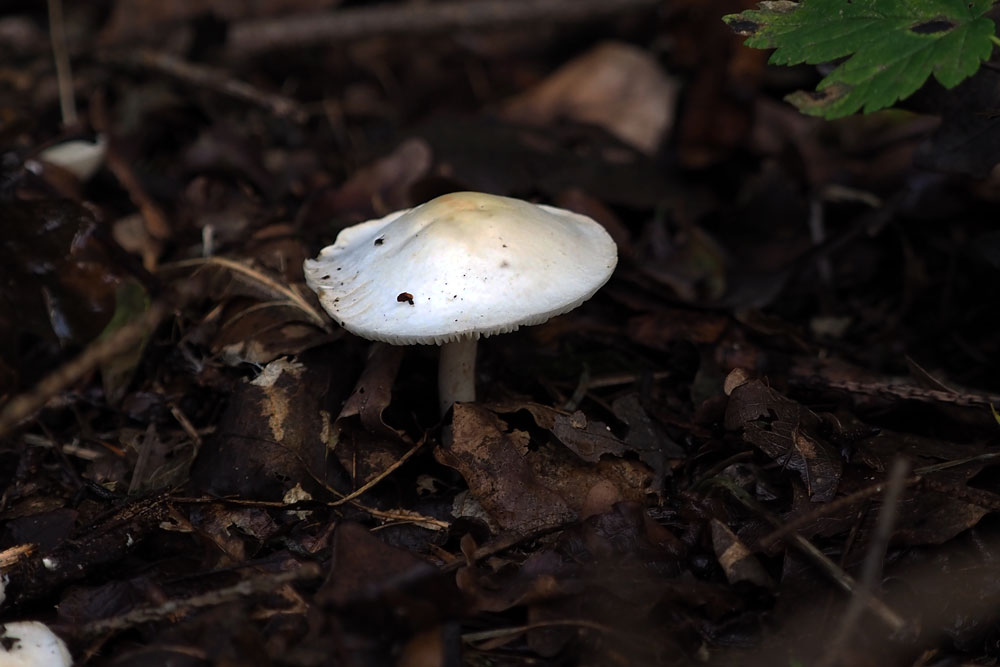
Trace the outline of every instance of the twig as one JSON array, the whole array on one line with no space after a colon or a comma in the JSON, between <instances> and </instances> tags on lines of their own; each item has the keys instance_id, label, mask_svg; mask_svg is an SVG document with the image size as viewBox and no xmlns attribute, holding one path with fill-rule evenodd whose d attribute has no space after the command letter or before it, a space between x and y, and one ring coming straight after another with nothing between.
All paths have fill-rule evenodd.
<instances>
[{"instance_id":1,"label":"twig","mask_svg":"<svg viewBox=\"0 0 1000 667\"><path fill-rule=\"evenodd\" d=\"M818 506L809 512L783 524L783 525L759 540L759 544L762 549L766 549L789 534L796 531L813 521L821 517L839 513L846 508L860 501L883 493L886 489L886 482L880 482ZM904 480L904 486L910 486L920 483L922 478L918 476L913 476Z\"/></svg>"},{"instance_id":2,"label":"twig","mask_svg":"<svg viewBox=\"0 0 1000 667\"><path fill-rule=\"evenodd\" d=\"M380 482L397 469L406 461L414 455L424 444L426 440L421 440L392 464L388 466L380 473L371 479L366 483L351 493L331 503L330 506L336 506L353 501Z\"/></svg>"},{"instance_id":3,"label":"twig","mask_svg":"<svg viewBox=\"0 0 1000 667\"><path fill-rule=\"evenodd\" d=\"M845 651L849 640L856 628L867 605L867 599L873 599L877 583L899 509L899 504L906 481L909 465L907 461L901 457L897 457L893 462L886 484L886 492L877 519L874 534L862 567L860 589L863 595L855 594L845 610L837 632L830 644L830 648L819 662L820 667L830 667L836 664Z\"/></svg>"},{"instance_id":4,"label":"twig","mask_svg":"<svg viewBox=\"0 0 1000 667\"><path fill-rule=\"evenodd\" d=\"M318 507L335 507L338 501L315 501L305 500L293 502L254 500L233 498L189 497L171 498L171 502L181 504L226 504L242 507L254 507L278 509L293 511ZM415 524L433 530L447 530L452 526L449 522L408 510L379 510L365 505L356 500L351 500L350 505L361 511L381 520Z\"/></svg>"},{"instance_id":5,"label":"twig","mask_svg":"<svg viewBox=\"0 0 1000 667\"><path fill-rule=\"evenodd\" d=\"M222 70L188 62L167 53L145 49L136 52L125 54L107 54L100 57L102 61L113 64L149 69L171 77L188 84L214 91L227 96L259 106L280 117L288 117L300 124L308 119L308 113L297 101L284 95L268 92L241 80L232 77Z\"/></svg>"},{"instance_id":6,"label":"twig","mask_svg":"<svg viewBox=\"0 0 1000 667\"><path fill-rule=\"evenodd\" d=\"M509 627L492 630L468 633L462 635L462 640L467 643L472 643L491 639L504 638L526 633L535 629L551 627L579 627L598 631L605 634L619 634L614 628L585 619L566 619L559 620L540 621L526 625Z\"/></svg>"},{"instance_id":7,"label":"twig","mask_svg":"<svg viewBox=\"0 0 1000 667\"><path fill-rule=\"evenodd\" d=\"M281 295L286 299L287 303L302 311L314 323L324 330L329 330L328 321L306 300L297 292L287 285L272 278L265 273L238 261L218 256L213 257L190 259L163 265L159 268L160 272L176 269L182 269L194 267L198 268L210 266L217 266L241 275L258 284L272 293Z\"/></svg>"},{"instance_id":8,"label":"twig","mask_svg":"<svg viewBox=\"0 0 1000 667\"><path fill-rule=\"evenodd\" d=\"M57 369L38 383L35 388L10 400L0 411L0 438L5 436L24 420L35 414L53 397L101 365L137 343L156 326L169 310L164 302L154 302L146 312L106 337L94 341L79 355Z\"/></svg>"},{"instance_id":9,"label":"twig","mask_svg":"<svg viewBox=\"0 0 1000 667\"><path fill-rule=\"evenodd\" d=\"M234 585L191 597L168 601L156 606L138 608L121 615L88 623L79 630L84 637L125 630L141 624L170 618L202 608L214 606L259 593L271 593L279 586L290 583L318 578L321 574L320 567L314 563L301 563L297 570L272 574L264 574L246 579Z\"/></svg>"},{"instance_id":10,"label":"twig","mask_svg":"<svg viewBox=\"0 0 1000 667\"><path fill-rule=\"evenodd\" d=\"M811 240L814 246L820 246L827 240L826 235L825 219L823 203L819 198L813 197L809 203L809 213L807 221ZM821 256L817 258L816 265L817 272L822 283L826 287L830 287L833 282L833 273L832 266L829 256Z\"/></svg>"},{"instance_id":11,"label":"twig","mask_svg":"<svg viewBox=\"0 0 1000 667\"><path fill-rule=\"evenodd\" d=\"M47 4L49 20L49 31L55 66L62 119L64 126L74 125L77 121L71 65L66 43L65 25L63 17L62 0L48 0Z\"/></svg>"},{"instance_id":12,"label":"twig","mask_svg":"<svg viewBox=\"0 0 1000 667\"><path fill-rule=\"evenodd\" d=\"M563 522L556 524L541 527L526 534L519 534L511 533L500 535L486 544L476 548L472 556L467 559L460 557L440 567L442 572L450 572L508 549L524 541L536 539L547 534L566 528L574 522Z\"/></svg>"},{"instance_id":13,"label":"twig","mask_svg":"<svg viewBox=\"0 0 1000 667\"><path fill-rule=\"evenodd\" d=\"M834 389L856 394L933 403L940 403L964 406L989 406L993 404L1000 404L1000 395L984 393L976 393L953 390L930 389L914 385L895 382L873 381L856 381L817 377L813 375L803 377L791 374L790 381L801 386Z\"/></svg>"},{"instance_id":14,"label":"twig","mask_svg":"<svg viewBox=\"0 0 1000 667\"><path fill-rule=\"evenodd\" d=\"M874 597L858 585L857 581L809 541L797 533L792 533L784 539L805 554L842 589L852 595L859 596L872 612L895 632L899 632L906 628L908 624L901 616L879 599ZM781 519L770 512L744 490L731 482L727 477L716 477L712 483L725 489L740 502L776 527L781 527L783 523Z\"/></svg>"},{"instance_id":15,"label":"twig","mask_svg":"<svg viewBox=\"0 0 1000 667\"><path fill-rule=\"evenodd\" d=\"M482 0L474 2L462 0L436 3L410 3L342 9L320 14L291 16L286 18L249 21L234 25L230 30L227 47L230 56L236 57L282 49L335 43L378 35L406 33L413 35L488 28L492 30L519 25L544 23L557 24L584 21L633 10L655 7L660 0Z\"/></svg>"}]
</instances>

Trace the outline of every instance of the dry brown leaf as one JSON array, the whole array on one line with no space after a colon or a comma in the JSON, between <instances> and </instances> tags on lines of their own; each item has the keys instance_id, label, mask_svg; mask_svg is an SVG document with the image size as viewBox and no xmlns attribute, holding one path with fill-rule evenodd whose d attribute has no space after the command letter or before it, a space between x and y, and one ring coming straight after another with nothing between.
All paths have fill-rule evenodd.
<instances>
[{"instance_id":1,"label":"dry brown leaf","mask_svg":"<svg viewBox=\"0 0 1000 667\"><path fill-rule=\"evenodd\" d=\"M221 495L234 495L264 499L281 499L286 491L299 483L308 489L315 484L312 480L325 478L325 445L318 436L330 426L324 423L324 402L330 380L328 367L318 364L305 365L284 358L267 365L257 378L240 386L232 396L221 419L216 436L207 440L199 453L192 475L199 488Z\"/></svg>"},{"instance_id":2,"label":"dry brown leaf","mask_svg":"<svg viewBox=\"0 0 1000 667\"><path fill-rule=\"evenodd\" d=\"M457 404L454 410L453 442L434 451L438 460L460 472L468 484L471 493L502 529L522 533L579 519L585 511L592 513L606 511L617 501L643 499L651 472L639 462L616 458L605 459L596 464L583 464L563 449L542 446L537 449L532 448L529 435L522 431L508 431L507 425L492 412L476 404ZM596 486L602 488L599 507L591 493Z\"/></svg>"},{"instance_id":3,"label":"dry brown leaf","mask_svg":"<svg viewBox=\"0 0 1000 667\"><path fill-rule=\"evenodd\" d=\"M596 47L564 65L539 84L507 102L502 113L509 119L519 122L546 125L562 117L599 126L623 141L648 154L654 154L673 123L679 85L662 70L656 60L646 51L623 43L609 42Z\"/></svg>"},{"instance_id":4,"label":"dry brown leaf","mask_svg":"<svg viewBox=\"0 0 1000 667\"><path fill-rule=\"evenodd\" d=\"M813 501L819 502L832 500L837 491L843 467L839 450L823 440L822 433L824 429L818 416L799 404L781 395L759 380L754 380L735 388L729 398L725 416L725 427L731 430L742 430L744 440L752 443L777 462L800 475Z\"/></svg>"},{"instance_id":5,"label":"dry brown leaf","mask_svg":"<svg viewBox=\"0 0 1000 667\"><path fill-rule=\"evenodd\" d=\"M615 436L607 425L599 421L589 420L580 409L570 413L537 403L525 402L489 406L498 413L512 413L523 409L531 414L536 424L552 432L559 440L584 461L598 462L605 453L622 457L626 448L624 442Z\"/></svg>"},{"instance_id":6,"label":"dry brown leaf","mask_svg":"<svg viewBox=\"0 0 1000 667\"><path fill-rule=\"evenodd\" d=\"M371 346L367 363L352 393L344 404L333 425L330 448L341 464L350 474L356 488L361 486L396 462L412 444L402 431L392 428L383 421L382 413L390 404L393 386L404 352L403 347L377 343Z\"/></svg>"}]
</instances>

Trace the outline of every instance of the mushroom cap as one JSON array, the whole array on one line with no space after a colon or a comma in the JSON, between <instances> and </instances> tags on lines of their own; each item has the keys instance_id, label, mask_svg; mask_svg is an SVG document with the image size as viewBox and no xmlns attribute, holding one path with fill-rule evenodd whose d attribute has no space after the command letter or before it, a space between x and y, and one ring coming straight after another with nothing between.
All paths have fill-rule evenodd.
<instances>
[{"instance_id":1,"label":"mushroom cap","mask_svg":"<svg viewBox=\"0 0 1000 667\"><path fill-rule=\"evenodd\" d=\"M396 344L437 344L513 331L520 326L537 324L571 310L590 298L610 277L617 263L617 247L605 229L589 217L554 207L531 204L522 200L474 192L459 192L441 196L422 205L343 229L332 246L325 247L316 259L304 262L306 283L318 293L321 304L341 326L364 338Z\"/></svg>"},{"instance_id":2,"label":"mushroom cap","mask_svg":"<svg viewBox=\"0 0 1000 667\"><path fill-rule=\"evenodd\" d=\"M18 621L0 625L0 665L7 667L70 667L73 661L65 643L43 623L35 621Z\"/></svg>"}]
</instances>

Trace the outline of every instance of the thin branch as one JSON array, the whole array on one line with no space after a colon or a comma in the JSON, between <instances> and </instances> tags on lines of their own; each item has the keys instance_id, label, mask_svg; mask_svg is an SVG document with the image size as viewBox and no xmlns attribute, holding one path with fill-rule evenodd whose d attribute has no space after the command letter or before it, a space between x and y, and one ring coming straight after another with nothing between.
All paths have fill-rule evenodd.
<instances>
[{"instance_id":1,"label":"thin branch","mask_svg":"<svg viewBox=\"0 0 1000 667\"><path fill-rule=\"evenodd\" d=\"M30 391L15 397L0 409L0 439L11 432L16 426L42 409L49 400L112 358L141 341L149 332L156 327L169 310L164 302L154 302L149 309L137 318L129 322L106 337L94 341L79 355L57 369L42 380Z\"/></svg>"},{"instance_id":2,"label":"thin branch","mask_svg":"<svg viewBox=\"0 0 1000 667\"><path fill-rule=\"evenodd\" d=\"M868 608L880 619L895 632L900 632L908 626L907 621L882 601L870 594L860 586L856 580L822 552L819 548L797 533L792 533L785 538L786 542L800 550L806 556L842 589L852 595L860 597ZM769 511L742 488L732 483L728 478L721 476L710 481L715 485L726 490L737 500L777 528L783 525L782 519Z\"/></svg>"},{"instance_id":3,"label":"thin branch","mask_svg":"<svg viewBox=\"0 0 1000 667\"><path fill-rule=\"evenodd\" d=\"M192 63L163 52L145 49L124 54L106 54L101 56L102 61L113 64L152 70L193 86L204 88L243 101L259 106L280 117L288 117L298 123L305 122L308 118L308 112L295 100L283 95L262 90L244 81L232 77L223 70Z\"/></svg>"},{"instance_id":4,"label":"thin branch","mask_svg":"<svg viewBox=\"0 0 1000 667\"><path fill-rule=\"evenodd\" d=\"M74 125L77 121L71 65L66 43L65 25L63 15L62 0L48 0L49 30L56 71L61 113L64 126Z\"/></svg>"},{"instance_id":5,"label":"thin branch","mask_svg":"<svg viewBox=\"0 0 1000 667\"><path fill-rule=\"evenodd\" d=\"M288 303L305 313L311 321L324 330L329 330L328 321L306 300L297 292L287 285L272 278L265 273L238 261L218 256L204 258L199 258L175 262L161 266L158 271L162 272L173 269L198 268L209 266L218 266L243 276L274 294L284 296Z\"/></svg>"},{"instance_id":6,"label":"thin branch","mask_svg":"<svg viewBox=\"0 0 1000 667\"><path fill-rule=\"evenodd\" d=\"M908 461L898 456L894 461L886 483L886 492L877 519L874 534L863 564L860 585L860 589L865 595L854 595L844 613L837 632L830 644L830 648L819 663L820 667L828 667L836 664L843 655L867 605L866 596L870 598L874 594L897 515L909 468Z\"/></svg>"},{"instance_id":7,"label":"thin branch","mask_svg":"<svg viewBox=\"0 0 1000 667\"><path fill-rule=\"evenodd\" d=\"M839 514L852 505L861 501L883 493L886 489L886 482L879 483L866 487L847 495L819 505L807 513L783 524L783 525L759 540L760 548L767 549L787 535L798 530L819 518L833 514ZM922 478L918 476L913 476L904 480L904 486L910 486L920 483Z\"/></svg>"},{"instance_id":8,"label":"thin branch","mask_svg":"<svg viewBox=\"0 0 1000 667\"><path fill-rule=\"evenodd\" d=\"M321 569L314 563L302 563L297 570L272 574L264 574L246 579L232 586L211 591L191 597L167 601L157 606L136 608L124 614L88 623L81 628L80 635L91 636L125 630L144 623L175 618L199 609L219 605L256 594L271 593L279 586L300 581L312 580L321 576Z\"/></svg>"},{"instance_id":9,"label":"thin branch","mask_svg":"<svg viewBox=\"0 0 1000 667\"><path fill-rule=\"evenodd\" d=\"M233 57L264 53L275 50L329 44L379 35L400 34L416 35L478 29L495 29L543 23L562 24L602 18L630 11L655 7L660 0L481 0L474 2L461 0L435 3L410 3L339 9L324 13L248 21L232 26L228 39L228 53Z\"/></svg>"},{"instance_id":10,"label":"thin branch","mask_svg":"<svg viewBox=\"0 0 1000 667\"><path fill-rule=\"evenodd\" d=\"M331 503L330 506L336 506L353 501L380 482L397 469L406 461L414 455L424 444L426 440L421 440L392 464L359 488L347 495Z\"/></svg>"},{"instance_id":11,"label":"thin branch","mask_svg":"<svg viewBox=\"0 0 1000 667\"><path fill-rule=\"evenodd\" d=\"M441 566L441 572L451 572L506 550L526 541L537 539L543 536L566 528L574 522L562 522L541 527L524 534L518 533L501 534L489 542L475 549L472 555L467 558L459 557Z\"/></svg>"},{"instance_id":12,"label":"thin branch","mask_svg":"<svg viewBox=\"0 0 1000 667\"><path fill-rule=\"evenodd\" d=\"M858 381L797 375L793 372L789 379L792 383L802 386L839 390L854 394L882 397L889 399L948 404L962 406L982 406L987 407L993 404L1000 404L1000 395L985 393L951 390L931 389L911 384L885 381Z\"/></svg>"},{"instance_id":13,"label":"thin branch","mask_svg":"<svg viewBox=\"0 0 1000 667\"><path fill-rule=\"evenodd\" d=\"M590 629L606 634L620 634L616 629L587 619L565 619L559 620L540 621L526 625L502 628L491 630L467 633L462 635L462 640L467 643L480 642L486 640L511 637L525 633L535 629L555 627L574 627Z\"/></svg>"}]
</instances>

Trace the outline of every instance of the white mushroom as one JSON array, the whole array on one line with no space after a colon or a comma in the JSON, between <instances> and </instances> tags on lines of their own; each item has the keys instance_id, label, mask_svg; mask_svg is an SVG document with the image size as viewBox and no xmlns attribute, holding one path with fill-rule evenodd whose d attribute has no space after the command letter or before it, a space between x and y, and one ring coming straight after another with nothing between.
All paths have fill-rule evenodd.
<instances>
[{"instance_id":1,"label":"white mushroom","mask_svg":"<svg viewBox=\"0 0 1000 667\"><path fill-rule=\"evenodd\" d=\"M37 159L64 169L72 173L82 182L89 180L103 164L107 149L107 141L103 135L98 135L93 142L79 139L59 143L46 148L38 153ZM26 166L33 171L37 171L35 163L29 160Z\"/></svg>"},{"instance_id":2,"label":"white mushroom","mask_svg":"<svg viewBox=\"0 0 1000 667\"><path fill-rule=\"evenodd\" d=\"M478 338L516 330L519 326L538 324L573 309L588 299L609 279L617 263L617 248L605 229L590 218L566 210L483 193L461 192L441 196L424 204L342 230L334 245L324 248L316 259L304 262L307 284L318 293L321 304L340 325L358 336L397 345L442 344L439 372L439 395L442 414L456 402L475 401L475 357Z\"/></svg>"},{"instance_id":3,"label":"white mushroom","mask_svg":"<svg viewBox=\"0 0 1000 667\"><path fill-rule=\"evenodd\" d=\"M21 621L0 625L0 664L4 667L71 667L72 658L64 642L43 623L35 621Z\"/></svg>"}]
</instances>

